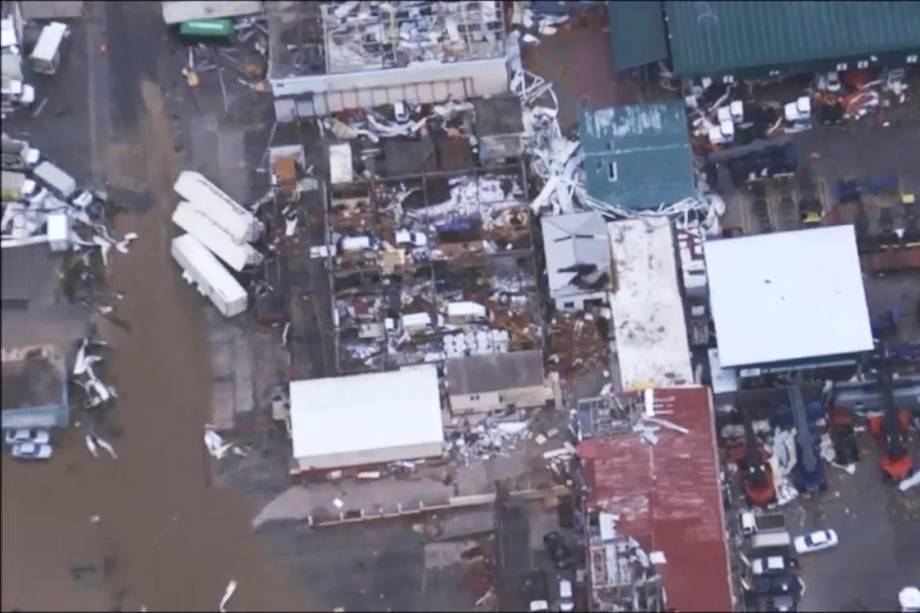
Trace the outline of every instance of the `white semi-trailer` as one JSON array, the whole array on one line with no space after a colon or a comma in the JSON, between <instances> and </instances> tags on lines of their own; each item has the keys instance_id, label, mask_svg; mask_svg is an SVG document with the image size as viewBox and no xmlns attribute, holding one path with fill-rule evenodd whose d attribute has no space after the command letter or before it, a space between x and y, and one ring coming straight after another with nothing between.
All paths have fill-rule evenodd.
<instances>
[{"instance_id":1,"label":"white semi-trailer","mask_svg":"<svg viewBox=\"0 0 920 613\"><path fill-rule=\"evenodd\" d=\"M220 313L227 317L232 317L247 310L248 297L246 291L209 250L189 234L184 234L172 240L171 247L171 254L183 270L183 278L191 284L195 285L200 293L210 299Z\"/></svg>"},{"instance_id":2,"label":"white semi-trailer","mask_svg":"<svg viewBox=\"0 0 920 613\"><path fill-rule=\"evenodd\" d=\"M174 190L195 209L199 211L226 232L236 242L242 243L256 241L264 230L264 226L256 217L198 172L190 171L182 171L174 185Z\"/></svg>"}]
</instances>

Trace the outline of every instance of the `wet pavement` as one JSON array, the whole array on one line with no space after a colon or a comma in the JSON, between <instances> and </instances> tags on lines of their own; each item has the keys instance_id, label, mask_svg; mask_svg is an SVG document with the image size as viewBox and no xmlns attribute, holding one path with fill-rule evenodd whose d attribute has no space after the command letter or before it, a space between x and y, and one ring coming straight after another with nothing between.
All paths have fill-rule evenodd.
<instances>
[{"instance_id":1,"label":"wet pavement","mask_svg":"<svg viewBox=\"0 0 920 613\"><path fill-rule=\"evenodd\" d=\"M167 251L173 231L168 217L176 201L170 188L183 162L174 150L173 131L166 113L156 59L165 36L159 17L160 4L89 3L88 38L76 33L72 41L90 66L72 62L60 76L64 84L76 69L90 73L88 93L75 99L67 112L55 117L50 103L39 120L46 135L32 134L33 142L85 181L90 168L117 187L144 193L152 205L143 214L122 215L117 225L119 232L136 231L140 236L127 255L118 255L110 271L112 285L126 296L116 309L131 330L99 328L115 349L108 361L108 374L122 396L116 409L96 428L118 451L118 459L93 459L84 446L80 428L57 432L54 460L40 465L17 463L4 454L2 465L2 609L32 610L147 609L156 610L215 610L230 578L240 582L230 606L236 610L309 609L311 602L248 527L255 510L236 494L213 486L201 434L209 412L211 378L205 319L198 296L183 283ZM73 147L47 146L56 130L75 141ZM74 415L86 427L92 416ZM79 110L85 98L89 112ZM89 141L90 124L96 144Z\"/></svg>"}]
</instances>

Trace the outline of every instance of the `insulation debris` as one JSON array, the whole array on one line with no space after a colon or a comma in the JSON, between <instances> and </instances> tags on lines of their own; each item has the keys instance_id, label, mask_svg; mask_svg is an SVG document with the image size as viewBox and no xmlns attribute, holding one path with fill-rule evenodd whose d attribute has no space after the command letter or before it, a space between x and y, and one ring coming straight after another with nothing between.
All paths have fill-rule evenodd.
<instances>
[{"instance_id":1,"label":"insulation debris","mask_svg":"<svg viewBox=\"0 0 920 613\"><path fill-rule=\"evenodd\" d=\"M100 407L118 396L114 387L104 383L96 373L93 365L102 362L102 356L92 353L105 346L104 342L83 338L76 354L71 380L82 388L86 395L86 408Z\"/></svg>"},{"instance_id":2,"label":"insulation debris","mask_svg":"<svg viewBox=\"0 0 920 613\"><path fill-rule=\"evenodd\" d=\"M219 604L219 611L222 613L226 613L226 605L235 592L238 585L238 583L235 579L231 579L228 584L222 597Z\"/></svg>"}]
</instances>

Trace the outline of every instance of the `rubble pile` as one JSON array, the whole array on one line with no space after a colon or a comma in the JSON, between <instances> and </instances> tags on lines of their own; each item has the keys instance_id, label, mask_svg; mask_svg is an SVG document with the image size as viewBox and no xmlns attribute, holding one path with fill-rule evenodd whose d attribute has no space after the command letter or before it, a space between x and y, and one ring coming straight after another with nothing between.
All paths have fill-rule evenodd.
<instances>
[{"instance_id":1,"label":"rubble pile","mask_svg":"<svg viewBox=\"0 0 920 613\"><path fill-rule=\"evenodd\" d=\"M106 206L109 202L107 193L99 190L78 190L74 179L46 160L40 161L40 151L32 148L24 141L13 139L3 134L3 215L0 224L3 249L48 242L53 252L99 248L104 263L108 264L108 255L112 247L122 253L127 253L129 243L138 237L134 232L120 238L114 237L109 228L110 216Z\"/></svg>"},{"instance_id":2,"label":"rubble pile","mask_svg":"<svg viewBox=\"0 0 920 613\"><path fill-rule=\"evenodd\" d=\"M414 62L437 61L441 62L480 59L501 55L504 51L504 29L500 3L492 1L464 1L455 3L351 1L324 8L324 23L328 72L335 73L402 67Z\"/></svg>"},{"instance_id":3,"label":"rubble pile","mask_svg":"<svg viewBox=\"0 0 920 613\"><path fill-rule=\"evenodd\" d=\"M558 27L569 21L569 15L554 15L542 13L537 13L531 8L520 2L514 2L511 23L520 34L522 43L530 45L537 45L541 42L537 35L542 36L552 36L558 31Z\"/></svg>"},{"instance_id":4,"label":"rubble pile","mask_svg":"<svg viewBox=\"0 0 920 613\"><path fill-rule=\"evenodd\" d=\"M466 466L478 461L483 461L496 456L507 457L518 443L531 437L531 431L528 423L519 421L500 421L487 418L473 426L467 422L457 425L453 424L445 428L445 446L452 459Z\"/></svg>"},{"instance_id":5,"label":"rubble pile","mask_svg":"<svg viewBox=\"0 0 920 613\"><path fill-rule=\"evenodd\" d=\"M571 382L586 372L608 371L608 354L607 343L600 333L596 316L607 322L609 318L587 312L572 313L556 313L550 322L549 359L550 364L554 364L564 380Z\"/></svg>"}]
</instances>

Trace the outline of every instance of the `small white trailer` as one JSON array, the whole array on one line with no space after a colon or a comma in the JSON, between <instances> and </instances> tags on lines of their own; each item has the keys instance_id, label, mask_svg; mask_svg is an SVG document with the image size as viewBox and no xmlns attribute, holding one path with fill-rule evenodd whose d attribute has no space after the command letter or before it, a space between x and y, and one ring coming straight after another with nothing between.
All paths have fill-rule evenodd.
<instances>
[{"instance_id":1,"label":"small white trailer","mask_svg":"<svg viewBox=\"0 0 920 613\"><path fill-rule=\"evenodd\" d=\"M260 253L247 243L237 243L227 233L199 211L195 209L187 202L181 202L173 213L172 221L198 241L234 270L241 271L244 267L258 265L264 260Z\"/></svg>"},{"instance_id":2,"label":"small white trailer","mask_svg":"<svg viewBox=\"0 0 920 613\"><path fill-rule=\"evenodd\" d=\"M76 181L68 174L50 162L44 161L37 165L33 171L33 176L50 188L55 194L65 200L67 200L76 192L77 186Z\"/></svg>"},{"instance_id":3,"label":"small white trailer","mask_svg":"<svg viewBox=\"0 0 920 613\"><path fill-rule=\"evenodd\" d=\"M51 22L43 28L31 55L34 70L40 73L52 75L56 72L60 64L61 50L65 39L69 34L69 29L66 24L59 22Z\"/></svg>"},{"instance_id":4,"label":"small white trailer","mask_svg":"<svg viewBox=\"0 0 920 613\"><path fill-rule=\"evenodd\" d=\"M199 211L230 235L234 241L241 243L256 241L264 230L264 225L252 214L201 174L193 171L182 171L174 185L174 190L195 209Z\"/></svg>"},{"instance_id":5,"label":"small white trailer","mask_svg":"<svg viewBox=\"0 0 920 613\"><path fill-rule=\"evenodd\" d=\"M189 283L195 285L200 293L208 298L225 317L232 317L247 310L248 297L245 290L208 249L189 234L184 234L173 239L171 245L171 254L183 270L182 277Z\"/></svg>"}]
</instances>

